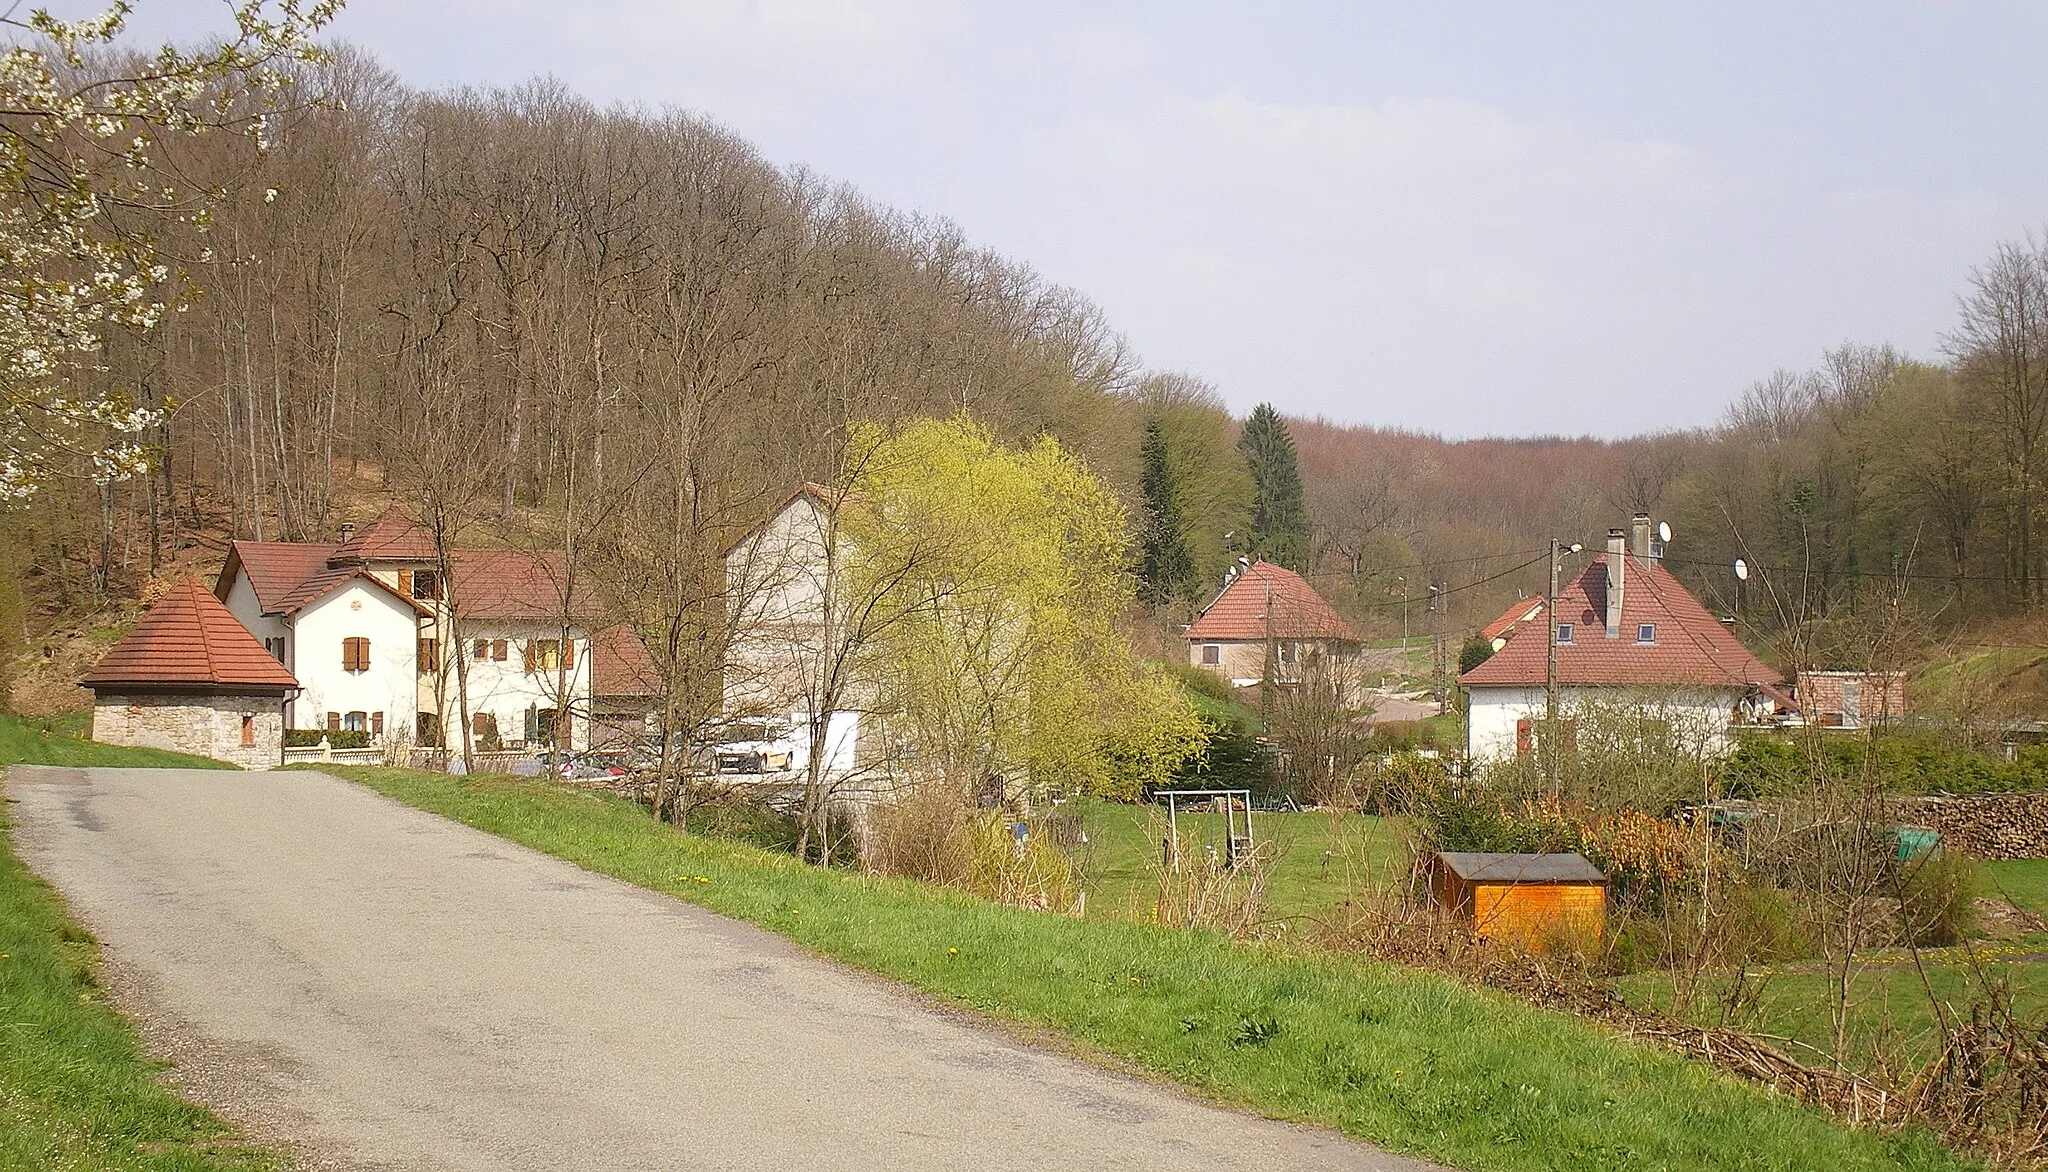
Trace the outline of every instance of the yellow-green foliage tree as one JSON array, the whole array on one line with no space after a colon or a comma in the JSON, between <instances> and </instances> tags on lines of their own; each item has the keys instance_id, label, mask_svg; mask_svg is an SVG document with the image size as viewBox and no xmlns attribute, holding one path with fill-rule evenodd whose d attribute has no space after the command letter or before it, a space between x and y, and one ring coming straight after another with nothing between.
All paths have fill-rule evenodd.
<instances>
[{"instance_id":1,"label":"yellow-green foliage tree","mask_svg":"<svg viewBox=\"0 0 2048 1172\"><path fill-rule=\"evenodd\" d=\"M844 524L850 597L885 597L893 613L868 650L869 667L898 752L909 750L918 777L974 790L999 777L1012 794L1023 784L1036 796L1083 793L1127 797L1164 778L1203 744L1204 727L1178 686L1134 657L1119 625L1133 598L1130 525L1115 495L1081 461L1048 436L1020 449L1002 446L988 429L965 416L857 428L850 443Z\"/></svg>"}]
</instances>

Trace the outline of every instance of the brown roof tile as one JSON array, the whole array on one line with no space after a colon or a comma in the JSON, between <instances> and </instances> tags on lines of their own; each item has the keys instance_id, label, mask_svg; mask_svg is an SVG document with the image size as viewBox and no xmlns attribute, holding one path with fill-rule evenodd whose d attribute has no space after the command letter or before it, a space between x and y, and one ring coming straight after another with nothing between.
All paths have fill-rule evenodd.
<instances>
[{"instance_id":1,"label":"brown roof tile","mask_svg":"<svg viewBox=\"0 0 2048 1172\"><path fill-rule=\"evenodd\" d=\"M410 519L394 504L386 508L376 519L334 550L329 559L334 564L381 560L432 562L438 557L431 532Z\"/></svg>"},{"instance_id":2,"label":"brown roof tile","mask_svg":"<svg viewBox=\"0 0 2048 1172\"><path fill-rule=\"evenodd\" d=\"M598 630L591 637L594 692L599 695L641 696L662 694L665 690L658 670L641 641L630 627L622 623Z\"/></svg>"},{"instance_id":3,"label":"brown roof tile","mask_svg":"<svg viewBox=\"0 0 2048 1172\"><path fill-rule=\"evenodd\" d=\"M1574 639L1558 647L1559 681L1567 685L1742 685L1780 683L1781 676L1757 659L1728 628L1712 616L1657 560L1628 555L1619 638L1606 639L1607 566L1604 559L1595 562L1559 593L1557 620L1575 624ZM1511 637L1501 650L1460 678L1467 687L1542 685L1546 680L1547 638ZM1642 624L1656 624L1655 642L1646 644L1635 641Z\"/></svg>"},{"instance_id":4,"label":"brown roof tile","mask_svg":"<svg viewBox=\"0 0 2048 1172\"><path fill-rule=\"evenodd\" d=\"M215 594L224 600L231 587L237 567L248 574L263 614L284 614L283 600L309 578L325 569L338 546L330 543L261 542L238 540L232 542L215 587Z\"/></svg>"},{"instance_id":5,"label":"brown roof tile","mask_svg":"<svg viewBox=\"0 0 2048 1172\"><path fill-rule=\"evenodd\" d=\"M579 578L572 584L568 573L566 554L560 550L527 551L515 550L460 550L453 553L452 601L460 617L467 619L507 619L560 620L564 614L565 596L571 604L569 617L585 621L604 612L602 605L589 583Z\"/></svg>"},{"instance_id":6,"label":"brown roof tile","mask_svg":"<svg viewBox=\"0 0 2048 1172\"><path fill-rule=\"evenodd\" d=\"M1186 632L1189 641L1214 640L1253 641L1268 639L1332 639L1356 642L1359 636L1301 576L1283 567L1261 561L1253 563L1233 580L1202 613Z\"/></svg>"},{"instance_id":7,"label":"brown roof tile","mask_svg":"<svg viewBox=\"0 0 2048 1172\"><path fill-rule=\"evenodd\" d=\"M296 689L298 682L203 584L192 578L175 584L98 663L81 683L96 690L117 690L124 686Z\"/></svg>"}]
</instances>

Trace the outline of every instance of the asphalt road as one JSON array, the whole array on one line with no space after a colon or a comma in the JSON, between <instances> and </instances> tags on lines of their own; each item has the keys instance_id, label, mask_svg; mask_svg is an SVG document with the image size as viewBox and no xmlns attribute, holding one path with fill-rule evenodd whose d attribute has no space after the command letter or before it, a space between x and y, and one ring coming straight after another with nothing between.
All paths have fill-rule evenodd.
<instances>
[{"instance_id":1,"label":"asphalt road","mask_svg":"<svg viewBox=\"0 0 2048 1172\"><path fill-rule=\"evenodd\" d=\"M892 986L808 956L777 936L605 878L321 775L16 767L6 773L20 855L58 888L106 948L117 996L194 1095L264 1139L289 1145L305 1167L384 1169L1226 1169L1419 1169L1423 1166L1323 1133L1211 1107L1168 1089L1016 1043Z\"/></svg>"}]
</instances>

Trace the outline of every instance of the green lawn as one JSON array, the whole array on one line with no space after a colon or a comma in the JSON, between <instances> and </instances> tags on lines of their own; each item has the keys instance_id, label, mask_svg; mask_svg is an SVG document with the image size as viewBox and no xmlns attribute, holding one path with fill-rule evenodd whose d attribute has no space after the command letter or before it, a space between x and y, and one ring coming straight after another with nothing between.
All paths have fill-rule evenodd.
<instances>
[{"instance_id":1,"label":"green lawn","mask_svg":"<svg viewBox=\"0 0 2048 1172\"><path fill-rule=\"evenodd\" d=\"M1980 863L1983 894L1995 892L2017 906L2043 916L2048 916L2048 859L1994 860Z\"/></svg>"},{"instance_id":2,"label":"green lawn","mask_svg":"<svg viewBox=\"0 0 2048 1172\"><path fill-rule=\"evenodd\" d=\"M1269 914L1276 919L1298 917L1326 919L1368 885L1399 881L1406 873L1409 851L1399 822L1370 816L1327 813L1254 813L1254 833L1271 862L1266 899ZM1082 854L1091 916L1148 920L1159 895L1155 867L1161 857L1167 827L1163 807L1096 802L1084 806L1084 822L1089 840ZM1183 842L1213 843L1221 851L1222 818L1215 814L1180 815Z\"/></svg>"},{"instance_id":3,"label":"green lawn","mask_svg":"<svg viewBox=\"0 0 2048 1172\"><path fill-rule=\"evenodd\" d=\"M1472 1169L1830 1169L1967 1167L1921 1133L1890 1137L1854 1131L1760 1089L1656 1049L1622 1041L1587 1023L1426 973L1332 955L1245 946L1220 936L1108 919L1082 920L997 906L948 890L803 866L781 855L654 825L636 807L538 780L449 776L400 770L328 767L401 800L633 883L768 927L819 953L1027 1028L1060 1030L1087 1051L1121 1058L1218 1098L1276 1116L1336 1127L1358 1137Z\"/></svg>"},{"instance_id":4,"label":"green lawn","mask_svg":"<svg viewBox=\"0 0 2048 1172\"><path fill-rule=\"evenodd\" d=\"M237 768L214 759L163 750L104 745L85 739L89 731L90 713L75 713L52 720L35 720L0 711L0 765L15 764L188 768Z\"/></svg>"},{"instance_id":5,"label":"green lawn","mask_svg":"<svg viewBox=\"0 0 2048 1172\"><path fill-rule=\"evenodd\" d=\"M1925 955L1925 976L1904 958L1890 955L1852 977L1843 1061L1851 1069L1870 1070L1878 1053L1899 1053L1916 1063L1930 1061L1939 1051L1935 1002L1965 1018L1977 984L1965 959L1946 950ZM1689 1016L1702 1025L1726 1024L1794 1042L1787 1050L1806 1063L1826 1065L1834 1051L1828 975L1803 965L1796 970L1771 972L1761 978L1761 993L1750 1010L1727 1022L1717 1007L1703 1007ZM2037 937L2017 944L1979 946L1977 962L1986 976L2011 981L2016 1009L2024 1018L2048 1015L2048 964L2018 958L2048 948L2048 939ZM1668 1011L1673 993L1669 976L1642 972L1617 982L1625 999ZM1729 983L1717 980L1708 998L1725 992Z\"/></svg>"}]
</instances>

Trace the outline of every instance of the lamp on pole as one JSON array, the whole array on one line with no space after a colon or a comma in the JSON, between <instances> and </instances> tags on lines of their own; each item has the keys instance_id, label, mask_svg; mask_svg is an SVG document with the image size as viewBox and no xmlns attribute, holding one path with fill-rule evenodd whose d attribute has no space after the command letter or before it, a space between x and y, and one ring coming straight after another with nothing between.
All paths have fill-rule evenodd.
<instances>
[{"instance_id":1,"label":"lamp on pole","mask_svg":"<svg viewBox=\"0 0 2048 1172\"><path fill-rule=\"evenodd\" d=\"M1556 731L1559 712L1558 630L1557 605L1562 556L1579 552L1583 547L1579 542L1564 546L1556 537L1549 541L1549 574L1543 614L1547 630L1547 650L1545 704L1545 718L1540 738L1539 749L1545 777L1555 798L1559 790L1555 756Z\"/></svg>"}]
</instances>

